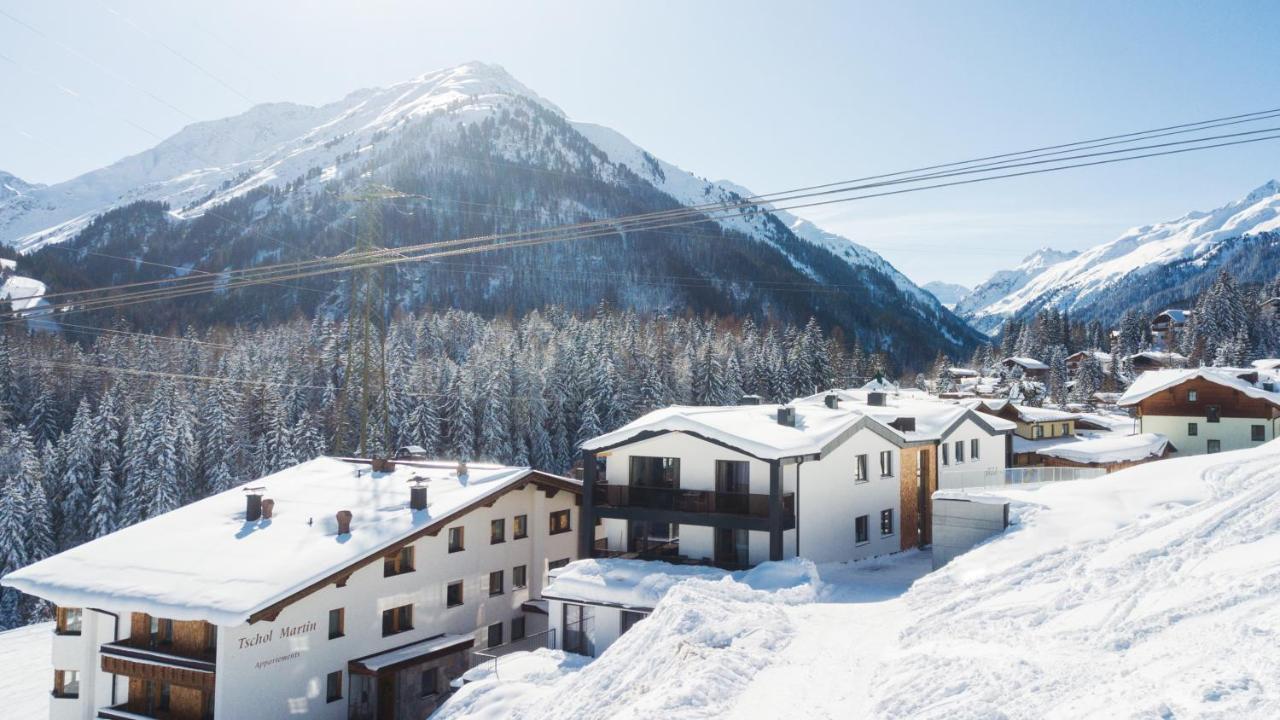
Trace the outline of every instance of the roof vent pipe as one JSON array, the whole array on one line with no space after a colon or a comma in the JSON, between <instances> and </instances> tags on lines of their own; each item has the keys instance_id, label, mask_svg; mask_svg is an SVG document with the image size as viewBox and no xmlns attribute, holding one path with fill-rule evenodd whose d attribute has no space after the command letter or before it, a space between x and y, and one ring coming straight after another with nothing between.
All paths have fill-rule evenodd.
<instances>
[{"instance_id":1,"label":"roof vent pipe","mask_svg":"<svg viewBox=\"0 0 1280 720\"><path fill-rule=\"evenodd\" d=\"M827 408L834 409L838 409L840 401L839 396L834 393L829 393L824 397L824 401Z\"/></svg>"},{"instance_id":2,"label":"roof vent pipe","mask_svg":"<svg viewBox=\"0 0 1280 720\"><path fill-rule=\"evenodd\" d=\"M261 500L261 518L269 521L273 516L274 500L268 498Z\"/></svg>"},{"instance_id":3,"label":"roof vent pipe","mask_svg":"<svg viewBox=\"0 0 1280 720\"><path fill-rule=\"evenodd\" d=\"M886 406L886 394L882 392L869 392L867 396L867 404L870 406Z\"/></svg>"},{"instance_id":4,"label":"roof vent pipe","mask_svg":"<svg viewBox=\"0 0 1280 720\"><path fill-rule=\"evenodd\" d=\"M246 487L244 490L246 494L246 505L245 520L248 522L255 522L262 518L262 487Z\"/></svg>"},{"instance_id":5,"label":"roof vent pipe","mask_svg":"<svg viewBox=\"0 0 1280 720\"><path fill-rule=\"evenodd\" d=\"M426 509L428 504L428 491L426 479L416 476L409 480L411 485L410 492L410 509L414 511L421 511Z\"/></svg>"},{"instance_id":6,"label":"roof vent pipe","mask_svg":"<svg viewBox=\"0 0 1280 720\"><path fill-rule=\"evenodd\" d=\"M795 427L795 408L790 406L782 406L777 409L777 420L778 424L789 427Z\"/></svg>"},{"instance_id":7,"label":"roof vent pipe","mask_svg":"<svg viewBox=\"0 0 1280 720\"><path fill-rule=\"evenodd\" d=\"M350 534L351 528L352 513L347 510L341 510L336 513L336 518L338 529L338 535Z\"/></svg>"}]
</instances>

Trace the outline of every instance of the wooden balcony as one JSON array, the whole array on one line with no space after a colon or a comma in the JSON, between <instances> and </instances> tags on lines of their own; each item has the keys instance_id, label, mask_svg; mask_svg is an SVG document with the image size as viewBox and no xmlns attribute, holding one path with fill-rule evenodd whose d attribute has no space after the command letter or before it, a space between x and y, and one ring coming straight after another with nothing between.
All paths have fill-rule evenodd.
<instances>
[{"instance_id":1,"label":"wooden balcony","mask_svg":"<svg viewBox=\"0 0 1280 720\"><path fill-rule=\"evenodd\" d=\"M769 517L770 496L766 494L723 492L714 491L596 483L593 489L593 500L596 507L613 508L639 508L701 514L722 514L764 519ZM784 516L788 525L794 525L794 493L785 493L782 498Z\"/></svg>"}]
</instances>

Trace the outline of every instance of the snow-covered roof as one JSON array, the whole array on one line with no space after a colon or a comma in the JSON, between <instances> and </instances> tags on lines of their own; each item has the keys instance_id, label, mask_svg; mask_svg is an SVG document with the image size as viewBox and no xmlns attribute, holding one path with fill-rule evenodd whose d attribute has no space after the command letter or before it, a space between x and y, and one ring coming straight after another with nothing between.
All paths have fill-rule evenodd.
<instances>
[{"instance_id":1,"label":"snow-covered roof","mask_svg":"<svg viewBox=\"0 0 1280 720\"><path fill-rule=\"evenodd\" d=\"M1065 359L1070 360L1074 358L1078 358L1082 360L1086 357L1091 356L1095 358L1100 364L1106 365L1111 363L1113 358L1110 353L1098 350L1091 350L1089 351L1078 351L1070 355Z\"/></svg>"},{"instance_id":2,"label":"snow-covered roof","mask_svg":"<svg viewBox=\"0 0 1280 720\"><path fill-rule=\"evenodd\" d=\"M562 568L552 571L549 584L544 588L544 598L614 605L640 609L652 609L672 586L689 578L716 580L728 576L728 571L708 566L690 565L675 565L663 562L626 559L588 559L573 562Z\"/></svg>"},{"instance_id":3,"label":"snow-covered roof","mask_svg":"<svg viewBox=\"0 0 1280 720\"><path fill-rule=\"evenodd\" d=\"M1220 368L1202 367L1200 368L1179 368L1155 370L1142 373L1124 393L1116 403L1122 406L1135 405L1149 397L1165 390L1195 379L1200 379L1236 390L1249 397L1263 400L1280 407L1280 392L1266 390L1258 385L1237 376L1245 370Z\"/></svg>"},{"instance_id":4,"label":"snow-covered roof","mask_svg":"<svg viewBox=\"0 0 1280 720\"><path fill-rule=\"evenodd\" d=\"M1125 356L1124 360L1131 361L1139 358L1143 358L1166 364L1186 362L1186 356L1176 352L1148 351L1142 351Z\"/></svg>"},{"instance_id":5,"label":"snow-covered roof","mask_svg":"<svg viewBox=\"0 0 1280 720\"><path fill-rule=\"evenodd\" d=\"M1254 368L1262 370L1275 370L1280 369L1280 358L1265 358L1252 361L1251 366Z\"/></svg>"},{"instance_id":6,"label":"snow-covered roof","mask_svg":"<svg viewBox=\"0 0 1280 720\"><path fill-rule=\"evenodd\" d=\"M251 482L274 501L273 518L250 522L245 521L246 500L241 488L226 491L92 541L6 575L3 584L62 605L120 611L139 611L176 620L204 620L218 625L236 626L256 613L322 584L359 563L372 561L388 549L451 520L475 505L529 481L578 490L580 482L521 468L472 464L463 479L456 476L456 463L398 462L393 472L374 473L368 464L323 456ZM424 511L409 510L410 478L427 478L429 507ZM352 512L351 533L338 536L335 514L342 509Z\"/></svg>"},{"instance_id":7,"label":"snow-covered roof","mask_svg":"<svg viewBox=\"0 0 1280 720\"><path fill-rule=\"evenodd\" d=\"M942 399L919 391L905 391L885 397L885 406L869 404L868 392L861 390L832 390L793 400L797 406L825 403L825 397L834 393L840 401L840 406L868 416L909 442L939 440L964 417L971 414L969 406L961 403ZM974 414L974 419L989 426L993 432L1009 432L1016 429L1016 425L1002 419L989 416L978 416ZM893 423L900 418L912 418L915 422L915 431L903 431L893 427Z\"/></svg>"},{"instance_id":8,"label":"snow-covered roof","mask_svg":"<svg viewBox=\"0 0 1280 720\"><path fill-rule=\"evenodd\" d=\"M1184 323L1192 311L1183 309L1174 309L1170 308L1158 313L1155 318L1166 316L1176 323Z\"/></svg>"},{"instance_id":9,"label":"snow-covered roof","mask_svg":"<svg viewBox=\"0 0 1280 720\"><path fill-rule=\"evenodd\" d=\"M1084 464L1102 464L1120 462L1129 462L1162 456L1169 446L1169 440L1164 436L1154 432L1134 435L1109 437L1077 441L1056 445L1038 450L1039 454Z\"/></svg>"},{"instance_id":10,"label":"snow-covered roof","mask_svg":"<svg viewBox=\"0 0 1280 720\"><path fill-rule=\"evenodd\" d=\"M370 672L377 672L385 668L416 659L424 655L461 646L471 647L476 637L471 634L463 635L443 634L362 658L356 661L361 666Z\"/></svg>"},{"instance_id":11,"label":"snow-covered roof","mask_svg":"<svg viewBox=\"0 0 1280 720\"><path fill-rule=\"evenodd\" d=\"M969 368L959 367L949 367L946 372L953 377L978 377L979 373L975 370Z\"/></svg>"},{"instance_id":12,"label":"snow-covered roof","mask_svg":"<svg viewBox=\"0 0 1280 720\"><path fill-rule=\"evenodd\" d=\"M1030 370L1044 370L1048 369L1048 365L1034 358L1018 356L1010 356L1001 361L1006 364L1015 364Z\"/></svg>"},{"instance_id":13,"label":"snow-covered roof","mask_svg":"<svg viewBox=\"0 0 1280 720\"><path fill-rule=\"evenodd\" d=\"M1078 414L1051 409L1018 404L1002 399L981 399L966 401L967 405L976 409L1003 416L1014 415L1019 421L1029 423L1070 421L1079 418Z\"/></svg>"}]
</instances>

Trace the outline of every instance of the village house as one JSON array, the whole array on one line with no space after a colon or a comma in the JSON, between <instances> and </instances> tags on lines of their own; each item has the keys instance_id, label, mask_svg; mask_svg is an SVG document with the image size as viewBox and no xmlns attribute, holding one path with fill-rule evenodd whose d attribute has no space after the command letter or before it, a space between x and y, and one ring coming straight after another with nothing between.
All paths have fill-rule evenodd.
<instances>
[{"instance_id":1,"label":"village house","mask_svg":"<svg viewBox=\"0 0 1280 720\"><path fill-rule=\"evenodd\" d=\"M1152 340L1156 347L1164 349L1176 347L1182 331L1193 313L1191 310L1175 309L1167 309L1155 315L1150 324L1150 329Z\"/></svg>"},{"instance_id":2,"label":"village house","mask_svg":"<svg viewBox=\"0 0 1280 720\"><path fill-rule=\"evenodd\" d=\"M451 680L469 669L472 649L499 646L546 630L545 605L539 602L547 571L576 559L580 482L524 468L430 462L383 461L375 472L369 463L322 457L259 479L248 487L223 492L87 543L7 575L1 583L57 604L57 628L52 638L51 719L58 720L161 718L191 720L293 717L372 720L425 718L449 692Z\"/></svg>"},{"instance_id":3,"label":"village house","mask_svg":"<svg viewBox=\"0 0 1280 720\"><path fill-rule=\"evenodd\" d=\"M1044 408L1026 406L1003 400L983 400L970 404L978 412L995 416L1011 422L1015 425L1014 436L1011 445L1011 465L1015 467L1037 465L1039 461L1035 451L1050 445L1074 438L1079 414Z\"/></svg>"},{"instance_id":4,"label":"village house","mask_svg":"<svg viewBox=\"0 0 1280 720\"><path fill-rule=\"evenodd\" d=\"M1087 351L1078 351L1069 355L1065 359L1065 365L1068 372L1073 377L1078 373L1080 365L1088 358L1091 357L1096 360L1104 373L1111 373L1113 362L1113 358L1111 354L1106 352L1095 350L1089 350Z\"/></svg>"},{"instance_id":5,"label":"village house","mask_svg":"<svg viewBox=\"0 0 1280 720\"><path fill-rule=\"evenodd\" d=\"M1167 369L1147 372L1138 377L1118 401L1119 406L1132 408L1138 417L1140 432L1161 434L1169 439L1179 455L1193 455L1254 447L1275 438L1280 421L1280 395L1275 374L1258 369L1205 368Z\"/></svg>"},{"instance_id":6,"label":"village house","mask_svg":"<svg viewBox=\"0 0 1280 720\"><path fill-rule=\"evenodd\" d=\"M1006 460L1006 436L1013 424L994 421L953 403L891 396L879 391L850 390L824 393L785 405L764 405L746 397L743 405L723 407L671 407L654 411L617 430L583 443L585 487L578 553L584 557L633 557L737 569L800 555L818 562L861 559L929 544L928 499L937 488L940 453L969 468L1002 471ZM589 531L596 518L602 521L603 538Z\"/></svg>"},{"instance_id":7,"label":"village house","mask_svg":"<svg viewBox=\"0 0 1280 720\"><path fill-rule=\"evenodd\" d=\"M1147 350L1138 352L1127 356L1123 359L1134 372L1144 372L1152 370L1171 368L1181 368L1186 366L1188 359L1179 353Z\"/></svg>"},{"instance_id":8,"label":"village house","mask_svg":"<svg viewBox=\"0 0 1280 720\"><path fill-rule=\"evenodd\" d=\"M1047 376L1049 368L1045 363L1033 358L1027 357L1012 356L1004 359L1001 363L1007 373L1014 376L1021 372L1021 377L1030 380L1044 380Z\"/></svg>"},{"instance_id":9,"label":"village house","mask_svg":"<svg viewBox=\"0 0 1280 720\"><path fill-rule=\"evenodd\" d=\"M1140 464L1166 458L1177 450L1163 435L1152 433L1143 433L1134 435L1119 435L1071 441L1039 448L1031 464L1047 467L1086 468L1097 468L1109 473Z\"/></svg>"}]
</instances>

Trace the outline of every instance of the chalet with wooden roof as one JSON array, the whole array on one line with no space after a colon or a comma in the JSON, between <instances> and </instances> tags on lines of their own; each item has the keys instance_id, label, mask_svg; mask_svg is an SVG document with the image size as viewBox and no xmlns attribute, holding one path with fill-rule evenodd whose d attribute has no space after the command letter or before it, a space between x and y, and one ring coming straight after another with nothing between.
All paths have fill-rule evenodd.
<instances>
[{"instance_id":1,"label":"chalet with wooden roof","mask_svg":"<svg viewBox=\"0 0 1280 720\"><path fill-rule=\"evenodd\" d=\"M1119 406L1132 408L1139 420L1140 432L1161 434L1171 440L1179 455L1203 454L1252 447L1275 438L1280 424L1280 385L1274 372L1256 369L1192 368L1159 370L1143 373L1118 400Z\"/></svg>"}]
</instances>

